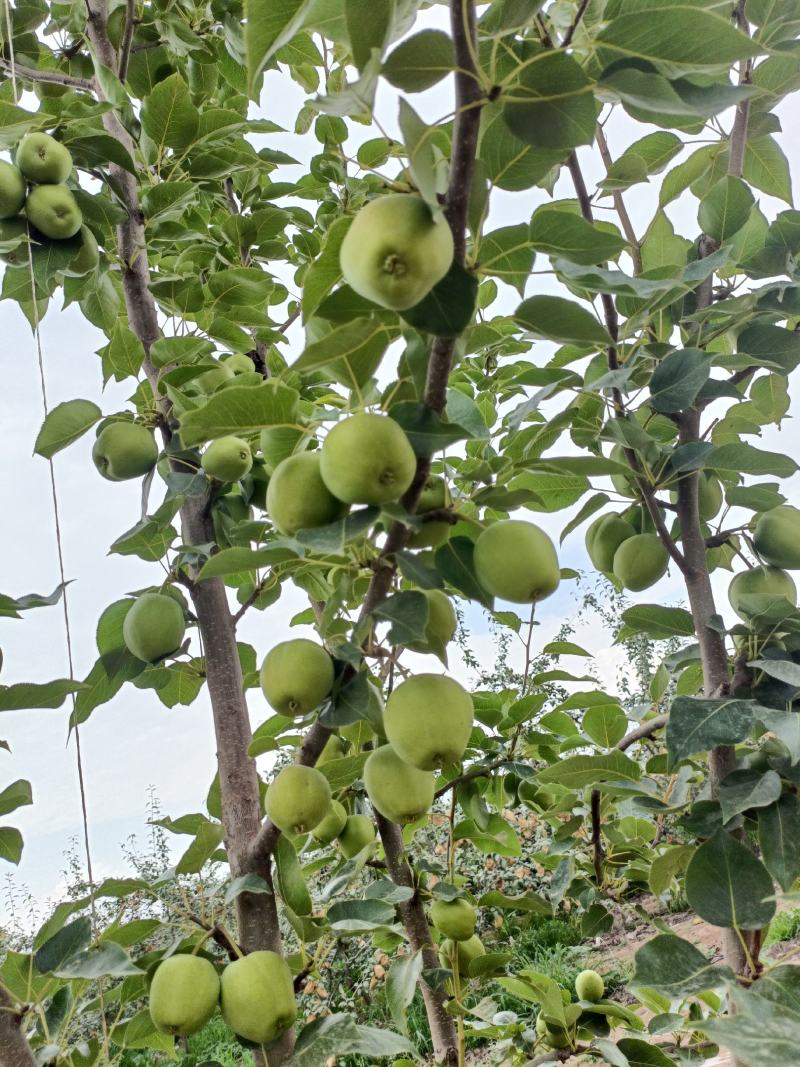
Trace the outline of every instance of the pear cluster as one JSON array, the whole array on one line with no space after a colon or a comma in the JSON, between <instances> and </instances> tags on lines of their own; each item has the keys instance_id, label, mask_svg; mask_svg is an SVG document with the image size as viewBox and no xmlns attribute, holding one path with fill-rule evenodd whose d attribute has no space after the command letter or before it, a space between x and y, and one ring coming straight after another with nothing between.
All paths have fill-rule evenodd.
<instances>
[{"instance_id":1,"label":"pear cluster","mask_svg":"<svg viewBox=\"0 0 800 1067\"><path fill-rule=\"evenodd\" d=\"M578 1002L573 1001L570 991L562 987L562 1010L560 1015L542 1009L537 1016L535 1026L538 1042L542 1047L556 1051L574 1049L578 1042L592 1042L595 1038L607 1036L610 1031L607 1015L603 1009L603 999L605 992L605 984L601 974L588 968L577 975L574 990Z\"/></svg>"},{"instance_id":2,"label":"pear cluster","mask_svg":"<svg viewBox=\"0 0 800 1067\"><path fill-rule=\"evenodd\" d=\"M256 1045L268 1047L292 1026L297 1014L292 975L284 957L270 951L255 951L225 965L220 978L214 965L202 956L176 954L162 961L156 970L151 983L149 995L149 1012L154 1025L159 1032L175 1036L186 1037L202 1029L220 1005L225 1023L241 1038Z\"/></svg>"},{"instance_id":3,"label":"pear cluster","mask_svg":"<svg viewBox=\"0 0 800 1067\"><path fill-rule=\"evenodd\" d=\"M797 587L789 570L800 570L800 510L790 505L783 505L761 513L755 520L752 539L753 546L762 563L736 574L729 585L728 594L731 606L738 616L755 632L763 631L772 635L783 616L781 605L785 600L795 607L797 603Z\"/></svg>"},{"instance_id":4,"label":"pear cluster","mask_svg":"<svg viewBox=\"0 0 800 1067\"><path fill-rule=\"evenodd\" d=\"M79 277L93 270L99 262L99 252L96 240L90 229L83 225L82 213L75 195L66 183L73 170L72 156L66 146L48 134L39 131L27 133L17 145L14 162L0 161L0 241L7 242L29 237L36 242L69 240L80 235L80 243L66 273ZM24 257L15 249L4 257L6 261L15 264L27 262L27 252Z\"/></svg>"}]
</instances>

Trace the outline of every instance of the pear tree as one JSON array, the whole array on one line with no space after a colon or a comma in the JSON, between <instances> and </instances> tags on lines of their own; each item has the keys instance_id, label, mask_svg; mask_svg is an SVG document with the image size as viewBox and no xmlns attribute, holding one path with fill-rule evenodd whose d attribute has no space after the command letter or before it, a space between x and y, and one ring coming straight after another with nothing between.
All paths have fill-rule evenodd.
<instances>
[{"instance_id":1,"label":"pear tree","mask_svg":"<svg viewBox=\"0 0 800 1067\"><path fill-rule=\"evenodd\" d=\"M43 463L89 433L98 483L142 480L142 513L123 517L111 551L152 564L151 584L109 604L96 624L97 660L87 675L0 687L0 711L62 707L68 731L92 731L92 715L127 685L167 709L209 697L218 762L203 811L168 820L179 842L169 882L221 864L225 883L207 894L202 915L180 905L124 939L98 925L96 903L156 894L146 879L108 878L54 909L28 948L0 960L0 1067L93 1067L134 1049L178 1059L177 1044L217 1013L259 1066L323 1067L333 1053L386 1062L416 1057L407 1011L420 998L433 1062L462 1067L468 1042L484 1042L494 1063L687 1064L729 1049L735 1064L793 1067L800 1038L799 966L775 963L764 946L776 908L800 879L800 667L798 463L781 432L800 355L799 225L780 121L799 89L797 5L745 0L370 0L2 0L0 207L2 295L32 326L71 304L102 334L97 384L125 383L123 408L76 396L48 412L33 445ZM675 647L654 670L643 702L602 689L590 649L540 637L585 559L628 598L618 639L670 639ZM513 960L509 921L571 912L589 942L629 909L650 923L624 999L607 994L602 956L570 988ZM344 1010L306 1019L300 992L323 973L338 941L358 935L392 956L385 988L393 1025L380 1029ZM525 661L520 686L470 692L453 649L459 617L486 615L518 641ZM460 869L460 856L520 856L517 810L533 813L549 838L535 859L542 876L518 895L481 891ZM719 934L719 959L671 931L657 910L676 895ZM300 173L269 107L278 85L303 98L291 132L309 151ZM70 591L63 583L51 594L2 594L3 616L53 609ZM19 779L0 792L3 815L44 796L43 784ZM255 647L236 630L243 617L269 619L283 639ZM15 826L0 826L0 860L18 864L25 843ZM433 818L446 828L444 855L426 852L422 831ZM555 671L533 670L536 649L560 660ZM519 1009L498 1011L501 992Z\"/></svg>"}]
</instances>

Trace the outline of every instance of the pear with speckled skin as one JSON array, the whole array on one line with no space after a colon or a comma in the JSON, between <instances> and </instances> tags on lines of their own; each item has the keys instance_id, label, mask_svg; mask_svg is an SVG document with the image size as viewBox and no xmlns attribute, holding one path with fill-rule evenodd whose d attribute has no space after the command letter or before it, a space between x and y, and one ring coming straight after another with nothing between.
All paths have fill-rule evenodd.
<instances>
[{"instance_id":1,"label":"pear with speckled skin","mask_svg":"<svg viewBox=\"0 0 800 1067\"><path fill-rule=\"evenodd\" d=\"M332 658L322 646L306 638L296 638L276 645L268 652L261 667L260 678L262 690L270 706L279 713L294 718L301 717L316 709L329 694L334 683L334 667Z\"/></svg>"},{"instance_id":2,"label":"pear with speckled skin","mask_svg":"<svg viewBox=\"0 0 800 1067\"><path fill-rule=\"evenodd\" d=\"M292 764L283 768L268 786L266 797L266 813L272 822L284 833L291 835L310 832L317 827L329 811L331 803L331 790L328 781L317 768L296 764Z\"/></svg>"}]
</instances>

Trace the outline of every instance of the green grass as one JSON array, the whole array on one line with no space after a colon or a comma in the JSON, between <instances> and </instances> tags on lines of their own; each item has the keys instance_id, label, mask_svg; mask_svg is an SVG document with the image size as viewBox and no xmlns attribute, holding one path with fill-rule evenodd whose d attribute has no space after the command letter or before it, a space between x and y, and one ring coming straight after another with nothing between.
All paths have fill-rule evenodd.
<instances>
[{"instance_id":1,"label":"green grass","mask_svg":"<svg viewBox=\"0 0 800 1067\"><path fill-rule=\"evenodd\" d=\"M800 934L800 909L794 909L789 911L780 912L775 916L770 924L768 935L765 941L766 946L777 943L791 940Z\"/></svg>"}]
</instances>

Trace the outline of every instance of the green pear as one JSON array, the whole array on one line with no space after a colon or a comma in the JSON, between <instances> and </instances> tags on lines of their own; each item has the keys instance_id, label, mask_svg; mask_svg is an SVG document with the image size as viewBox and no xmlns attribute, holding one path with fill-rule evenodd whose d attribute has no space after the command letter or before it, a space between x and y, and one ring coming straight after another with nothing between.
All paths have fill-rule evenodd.
<instances>
[{"instance_id":1,"label":"green pear","mask_svg":"<svg viewBox=\"0 0 800 1067\"><path fill-rule=\"evenodd\" d=\"M337 498L349 504L364 504L378 506L400 499L411 484L416 470L416 458L408 438L398 423L388 416L361 412L339 422L329 431L321 449L320 472L327 489Z\"/></svg>"},{"instance_id":2,"label":"green pear","mask_svg":"<svg viewBox=\"0 0 800 1067\"><path fill-rule=\"evenodd\" d=\"M587 969L580 972L576 978L575 983L576 994L580 1000L587 1001L596 1002L602 999L605 991L605 986L602 977L594 970Z\"/></svg>"},{"instance_id":3,"label":"green pear","mask_svg":"<svg viewBox=\"0 0 800 1067\"><path fill-rule=\"evenodd\" d=\"M223 385L235 378L235 372L227 362L216 362L214 366L207 369L183 385L182 389L188 396L195 397L208 395L213 393Z\"/></svg>"},{"instance_id":4,"label":"green pear","mask_svg":"<svg viewBox=\"0 0 800 1067\"><path fill-rule=\"evenodd\" d=\"M615 553L613 561L613 573L625 588L634 591L641 591L650 587L660 580L668 569L669 557L658 536L654 532L635 535L623 541Z\"/></svg>"},{"instance_id":5,"label":"green pear","mask_svg":"<svg viewBox=\"0 0 800 1067\"><path fill-rule=\"evenodd\" d=\"M255 369L255 365L252 359L244 353L233 353L222 362L231 369L235 374L246 373L252 373Z\"/></svg>"},{"instance_id":6,"label":"green pear","mask_svg":"<svg viewBox=\"0 0 800 1067\"><path fill-rule=\"evenodd\" d=\"M451 600L445 593L438 589L422 590L428 602L428 617L423 638L408 645L409 649L421 653L438 652L452 640L457 628L457 616Z\"/></svg>"},{"instance_id":7,"label":"green pear","mask_svg":"<svg viewBox=\"0 0 800 1067\"><path fill-rule=\"evenodd\" d=\"M25 203L27 187L24 177L18 167L6 161L0 161L0 219L8 219L19 214Z\"/></svg>"},{"instance_id":8,"label":"green pear","mask_svg":"<svg viewBox=\"0 0 800 1067\"><path fill-rule=\"evenodd\" d=\"M788 569L800 569L800 509L787 505L782 505L761 514L757 521L753 537L754 546L758 554L766 563L776 567Z\"/></svg>"},{"instance_id":9,"label":"green pear","mask_svg":"<svg viewBox=\"0 0 800 1067\"><path fill-rule=\"evenodd\" d=\"M153 1024L159 1032L184 1037L197 1032L203 1028L216 1010L220 995L220 980L212 963L203 957L183 954L176 954L162 961L155 972L149 991L149 1011Z\"/></svg>"},{"instance_id":10,"label":"green pear","mask_svg":"<svg viewBox=\"0 0 800 1067\"><path fill-rule=\"evenodd\" d=\"M446 508L450 503L450 495L444 479L434 476L427 480L419 499L415 514L420 515ZM416 549L437 547L443 543L449 536L452 527L450 523L441 521L426 522L417 530L411 532L407 544L409 548Z\"/></svg>"},{"instance_id":11,"label":"green pear","mask_svg":"<svg viewBox=\"0 0 800 1067\"><path fill-rule=\"evenodd\" d=\"M328 813L331 803L331 790L328 781L317 768L293 764L283 768L269 785L266 796L266 814L281 831L290 835L311 832Z\"/></svg>"},{"instance_id":12,"label":"green pear","mask_svg":"<svg viewBox=\"0 0 800 1067\"><path fill-rule=\"evenodd\" d=\"M253 458L249 445L241 438L229 435L217 439L210 444L202 456L201 463L203 469L208 476L222 482L231 482L238 481L250 471L253 463Z\"/></svg>"},{"instance_id":13,"label":"green pear","mask_svg":"<svg viewBox=\"0 0 800 1067\"><path fill-rule=\"evenodd\" d=\"M290 456L278 463L269 481L266 499L266 510L277 530L287 536L293 536L299 529L310 529L327 525L346 514L349 507L331 493L322 478L320 470L320 453L307 451Z\"/></svg>"},{"instance_id":14,"label":"green pear","mask_svg":"<svg viewBox=\"0 0 800 1067\"><path fill-rule=\"evenodd\" d=\"M70 277L82 277L94 271L100 262L100 254L97 240L89 227L83 225L79 231L80 245L76 254L62 273Z\"/></svg>"},{"instance_id":15,"label":"green pear","mask_svg":"<svg viewBox=\"0 0 800 1067\"><path fill-rule=\"evenodd\" d=\"M621 495L627 497L634 498L638 496L638 489L636 485L634 473L632 472L628 475L621 473L615 473L611 475L611 481L616 491ZM610 459L616 462L629 467L628 460L625 453L625 448L620 444L615 444L612 448L610 454Z\"/></svg>"},{"instance_id":16,"label":"green pear","mask_svg":"<svg viewBox=\"0 0 800 1067\"><path fill-rule=\"evenodd\" d=\"M441 943L439 953L440 961L445 968L453 969L456 957L458 962L459 976L463 978L469 975L470 967L473 961L486 954L485 948L477 934L467 939L458 941L448 938Z\"/></svg>"},{"instance_id":17,"label":"green pear","mask_svg":"<svg viewBox=\"0 0 800 1067\"><path fill-rule=\"evenodd\" d=\"M32 226L44 236L53 240L64 240L74 237L80 230L83 223L81 210L71 190L62 185L38 185L31 189L24 204L27 217Z\"/></svg>"},{"instance_id":18,"label":"green pear","mask_svg":"<svg viewBox=\"0 0 800 1067\"><path fill-rule=\"evenodd\" d=\"M421 770L403 761L389 745L384 745L371 752L364 766L363 779L367 793L374 807L388 820L401 824L412 822L429 812L434 800L434 775L430 772Z\"/></svg>"},{"instance_id":19,"label":"green pear","mask_svg":"<svg viewBox=\"0 0 800 1067\"><path fill-rule=\"evenodd\" d=\"M771 566L759 566L737 573L729 584L728 595L731 606L738 616L747 622L761 618L765 623L769 621L769 602L784 599L795 605L797 601L797 590L792 577L784 570ZM763 599L764 608L758 611L758 601L747 603L742 597L757 597Z\"/></svg>"},{"instance_id":20,"label":"green pear","mask_svg":"<svg viewBox=\"0 0 800 1067\"><path fill-rule=\"evenodd\" d=\"M368 846L372 845L375 841L376 834L374 825L371 819L363 814L355 814L348 817L344 827L338 836L338 844L340 850L346 859L351 859Z\"/></svg>"},{"instance_id":21,"label":"green pear","mask_svg":"<svg viewBox=\"0 0 800 1067\"><path fill-rule=\"evenodd\" d=\"M316 709L329 694L334 683L334 667L332 658L322 646L306 638L298 638L276 644L267 654L261 667L260 678L262 690L270 706L279 713L291 717L301 717Z\"/></svg>"},{"instance_id":22,"label":"green pear","mask_svg":"<svg viewBox=\"0 0 800 1067\"><path fill-rule=\"evenodd\" d=\"M31 132L24 136L16 150L16 165L29 181L41 184L57 184L65 182L72 172L73 162L70 152L65 146L46 133L40 132Z\"/></svg>"},{"instance_id":23,"label":"green pear","mask_svg":"<svg viewBox=\"0 0 800 1067\"><path fill-rule=\"evenodd\" d=\"M343 830L348 818L348 812L339 801L333 799L328 812L324 817L311 831L313 837L321 844L328 844L334 841Z\"/></svg>"},{"instance_id":24,"label":"green pear","mask_svg":"<svg viewBox=\"0 0 800 1067\"><path fill-rule=\"evenodd\" d=\"M315 765L319 767L333 760L341 758L346 754L349 748L349 743L345 738L336 733L332 733L326 742L317 760Z\"/></svg>"},{"instance_id":25,"label":"green pear","mask_svg":"<svg viewBox=\"0 0 800 1067\"><path fill-rule=\"evenodd\" d=\"M434 925L444 937L457 942L468 941L474 936L477 916L476 909L464 897L458 897L452 900L435 899L431 906L431 918Z\"/></svg>"},{"instance_id":26,"label":"green pear","mask_svg":"<svg viewBox=\"0 0 800 1067\"><path fill-rule=\"evenodd\" d=\"M419 303L444 276L452 264L454 253L452 231L443 215L434 218L428 206L420 197L400 194L390 194L373 200L361 209L355 217L342 243L340 254L340 262L345 281L360 295L384 307L395 310L406 310Z\"/></svg>"},{"instance_id":27,"label":"green pear","mask_svg":"<svg viewBox=\"0 0 800 1067\"><path fill-rule=\"evenodd\" d=\"M698 509L701 522L709 522L718 514L723 502L723 490L718 478L701 470L698 477ZM673 503L677 503L678 495L677 489L672 489L670 493L670 499Z\"/></svg>"},{"instance_id":28,"label":"green pear","mask_svg":"<svg viewBox=\"0 0 800 1067\"><path fill-rule=\"evenodd\" d=\"M415 767L428 771L461 763L472 729L474 710L472 698L460 684L446 676L434 674L420 674L407 679L394 689L387 701L384 716L384 725L387 739L401 759Z\"/></svg>"},{"instance_id":29,"label":"green pear","mask_svg":"<svg viewBox=\"0 0 800 1067\"><path fill-rule=\"evenodd\" d=\"M269 951L256 951L228 964L223 971L221 982L221 1009L226 1023L237 1035L257 1045L269 1046L293 1025L297 1015L292 974L286 961L279 954Z\"/></svg>"},{"instance_id":30,"label":"green pear","mask_svg":"<svg viewBox=\"0 0 800 1067\"><path fill-rule=\"evenodd\" d=\"M489 594L514 603L536 603L551 595L558 587L560 580L559 562L554 545L546 533L534 524L519 520L501 520L494 523L482 531L475 544L473 562L478 581Z\"/></svg>"},{"instance_id":31,"label":"green pear","mask_svg":"<svg viewBox=\"0 0 800 1067\"><path fill-rule=\"evenodd\" d=\"M157 662L180 647L184 639L186 626L183 609L172 596L158 593L147 593L138 597L126 614L123 624L123 639L128 650L137 658L149 663Z\"/></svg>"},{"instance_id":32,"label":"green pear","mask_svg":"<svg viewBox=\"0 0 800 1067\"><path fill-rule=\"evenodd\" d=\"M102 476L111 481L121 481L140 477L146 474L155 466L158 456L158 449L152 432L141 424L130 422L113 422L106 425L97 436L92 451L92 457L96 467Z\"/></svg>"},{"instance_id":33,"label":"green pear","mask_svg":"<svg viewBox=\"0 0 800 1067\"><path fill-rule=\"evenodd\" d=\"M635 535L636 531L632 525L619 515L612 513L598 517L587 529L585 540L587 552L592 563L597 570L607 573L612 571L614 555L619 545L629 538Z\"/></svg>"}]
</instances>

